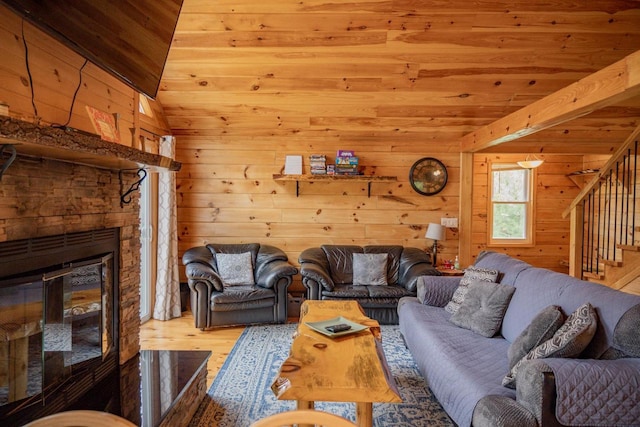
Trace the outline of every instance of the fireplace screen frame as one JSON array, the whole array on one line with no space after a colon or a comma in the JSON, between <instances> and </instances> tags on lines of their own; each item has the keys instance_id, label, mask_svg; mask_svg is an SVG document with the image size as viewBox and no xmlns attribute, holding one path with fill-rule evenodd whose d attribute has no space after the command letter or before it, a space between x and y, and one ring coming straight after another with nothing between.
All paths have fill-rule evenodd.
<instances>
[{"instance_id":1,"label":"fireplace screen frame","mask_svg":"<svg viewBox=\"0 0 640 427\"><path fill-rule=\"evenodd\" d=\"M48 404L62 393L76 395L78 384L91 383L104 373L104 369L117 366L118 351L119 251L119 228L113 228L64 235L0 243L0 289L7 290L14 286L27 283L37 290L38 282L42 290L42 320L34 322L33 340L40 341L40 389L31 390L13 401L4 400L0 406L0 420L13 413L20 412L36 403ZM44 338L50 331L57 340L55 345ZM4 363L11 363L9 357L5 357ZM50 309L46 308L47 302L52 303ZM31 341L28 352L33 351ZM88 277L87 272L92 273L94 277ZM72 331L80 332L73 337ZM38 356L28 355L33 360Z\"/></svg>"}]
</instances>

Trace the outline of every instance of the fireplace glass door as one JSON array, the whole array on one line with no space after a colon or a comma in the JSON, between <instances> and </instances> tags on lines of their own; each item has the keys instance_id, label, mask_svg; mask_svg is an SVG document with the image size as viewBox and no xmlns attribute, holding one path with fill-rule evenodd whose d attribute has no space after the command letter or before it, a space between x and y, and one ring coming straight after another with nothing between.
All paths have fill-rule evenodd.
<instances>
[{"instance_id":1,"label":"fireplace glass door","mask_svg":"<svg viewBox=\"0 0 640 427\"><path fill-rule=\"evenodd\" d=\"M28 397L41 394L42 390L42 324L43 302L42 281L26 281L6 287L0 287L0 406Z\"/></svg>"},{"instance_id":2,"label":"fireplace glass door","mask_svg":"<svg viewBox=\"0 0 640 427\"><path fill-rule=\"evenodd\" d=\"M96 360L101 361L109 352L113 344L113 254L85 261L71 263L65 267L46 272L12 284L0 282L0 405L39 395L45 395L48 388L53 389Z\"/></svg>"}]
</instances>

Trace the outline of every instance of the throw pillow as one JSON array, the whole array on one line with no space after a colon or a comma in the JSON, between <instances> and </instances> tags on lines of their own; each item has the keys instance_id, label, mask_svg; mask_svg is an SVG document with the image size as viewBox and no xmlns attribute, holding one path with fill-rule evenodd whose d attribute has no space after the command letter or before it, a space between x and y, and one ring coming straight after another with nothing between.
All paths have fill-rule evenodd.
<instances>
[{"instance_id":1,"label":"throw pillow","mask_svg":"<svg viewBox=\"0 0 640 427\"><path fill-rule=\"evenodd\" d=\"M460 283L451 300L445 307L446 311L453 314L458 310L468 290L469 285L475 280L487 282L495 282L497 278L498 274L497 270L472 267L468 267L460 281Z\"/></svg>"},{"instance_id":2,"label":"throw pillow","mask_svg":"<svg viewBox=\"0 0 640 427\"><path fill-rule=\"evenodd\" d=\"M552 337L565 321L565 317L559 306L554 305L550 305L537 314L530 323L511 344L508 350L509 370L531 350Z\"/></svg>"},{"instance_id":3,"label":"throw pillow","mask_svg":"<svg viewBox=\"0 0 640 427\"><path fill-rule=\"evenodd\" d=\"M253 268L251 255L250 251L245 253L235 254L220 253L216 254L216 261L218 268L218 272L222 279L225 285L254 285L255 283L253 273Z\"/></svg>"},{"instance_id":4,"label":"throw pillow","mask_svg":"<svg viewBox=\"0 0 640 427\"><path fill-rule=\"evenodd\" d=\"M626 356L635 358L640 357L640 335L638 331L640 330L640 304L636 304L623 314L615 327L613 337L613 347L618 350L622 351Z\"/></svg>"},{"instance_id":5,"label":"throw pillow","mask_svg":"<svg viewBox=\"0 0 640 427\"><path fill-rule=\"evenodd\" d=\"M597 313L590 303L585 303L579 307L571 314L560 328L555 333L552 338L544 342L532 350L516 363L507 375L503 378L502 385L507 387L516 388L515 380L517 372L521 365L528 360L555 357L555 358L568 357L577 357L588 345L595 334L597 327Z\"/></svg>"},{"instance_id":6,"label":"throw pillow","mask_svg":"<svg viewBox=\"0 0 640 427\"><path fill-rule=\"evenodd\" d=\"M352 268L353 274L353 285L387 285L387 269L388 253L353 253L353 264Z\"/></svg>"},{"instance_id":7,"label":"throw pillow","mask_svg":"<svg viewBox=\"0 0 640 427\"><path fill-rule=\"evenodd\" d=\"M464 300L457 311L449 319L452 323L458 326L472 331L486 337L493 337L500 328L505 313L512 296L515 290L513 286L504 285L496 283L483 283L475 280L468 288L468 291Z\"/></svg>"}]
</instances>

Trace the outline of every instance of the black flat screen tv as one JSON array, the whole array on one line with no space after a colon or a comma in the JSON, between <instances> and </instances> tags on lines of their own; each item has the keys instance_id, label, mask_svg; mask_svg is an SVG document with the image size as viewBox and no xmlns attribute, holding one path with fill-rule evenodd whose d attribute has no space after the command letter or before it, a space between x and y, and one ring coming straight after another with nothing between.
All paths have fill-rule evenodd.
<instances>
[{"instance_id":1,"label":"black flat screen tv","mask_svg":"<svg viewBox=\"0 0 640 427\"><path fill-rule=\"evenodd\" d=\"M156 97L165 64L181 8L183 0L0 0L11 9L98 66L102 68L136 90L152 98Z\"/></svg>"}]
</instances>

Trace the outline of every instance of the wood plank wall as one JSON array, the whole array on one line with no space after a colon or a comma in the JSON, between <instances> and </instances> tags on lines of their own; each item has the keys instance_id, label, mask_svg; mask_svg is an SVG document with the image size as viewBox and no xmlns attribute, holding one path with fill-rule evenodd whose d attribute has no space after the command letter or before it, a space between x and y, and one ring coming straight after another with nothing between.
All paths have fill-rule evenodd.
<instances>
[{"instance_id":1,"label":"wood plank wall","mask_svg":"<svg viewBox=\"0 0 640 427\"><path fill-rule=\"evenodd\" d=\"M182 171L178 173L178 227L181 251L209 242L237 243L255 241L280 247L287 252L291 260L296 263L299 253L307 248L324 244L398 244L423 248L432 243L425 240L426 223L440 221L441 217L456 217L458 209L459 175L458 154L450 151L452 145L442 144L436 149L426 151L415 144L411 147L398 141L360 145L356 152L365 168L365 172L399 177L396 183L371 183L371 197L367 197L367 183L321 182L301 182L298 198L294 182L277 182L272 179L272 174L281 172L286 154L304 155L305 169L309 171L307 157L311 153L326 153L333 162L336 150L354 148L353 144L330 141L288 138L280 142L266 138L243 137L238 135L227 138L179 137L177 159L183 163ZM413 191L408 184L408 172L412 163L426 155L440 158L448 168L449 182L443 191L435 196L425 197ZM447 241L441 243L443 256L451 258L457 253L457 240L451 231Z\"/></svg>"},{"instance_id":2,"label":"wood plank wall","mask_svg":"<svg viewBox=\"0 0 640 427\"><path fill-rule=\"evenodd\" d=\"M550 155L540 156L545 162L535 170L535 207L534 211L535 221L535 247L512 247L488 246L488 221L487 223L489 188L489 167L491 162L515 162L524 158L520 155L508 154L475 154L474 160L473 201L472 205L473 215L472 253L476 255L482 250L492 250L509 254L535 266L547 268L568 274L568 262L570 231L569 218L562 218L562 210L568 206L578 194L582 190L565 175L583 168L583 155Z\"/></svg>"},{"instance_id":3,"label":"wood plank wall","mask_svg":"<svg viewBox=\"0 0 640 427\"><path fill-rule=\"evenodd\" d=\"M606 1L597 5L564 0L543 4L527 1L387 1L356 2L294 1L262 2L254 0L226 1L185 0L159 94L178 146L177 159L184 164L178 176L179 251L210 242L260 242L282 247L295 264L301 250L323 244L397 244L425 248L432 244L423 237L428 223L458 216L460 201L460 137L575 81L638 49L638 3ZM301 183L299 197L295 197L295 183L273 181L272 174L281 172L286 154L324 153L332 162L337 149L353 149L360 157L366 173L398 176L397 183L373 183L371 198L366 197L366 183ZM566 206L574 189L564 173L582 169L577 132L549 132L522 150L570 154L569 158L550 157L540 176L540 193ZM567 257L568 223L550 218L553 203L546 197L541 207L538 246L522 253L533 264L555 268ZM442 159L449 171L449 183L443 192L433 197L420 196L410 188L407 175L412 164L424 155ZM582 135L623 131L627 123L597 119L582 126ZM458 252L458 232L451 228L441 246L442 258L453 258ZM473 255L486 246L482 220L478 217L473 230ZM482 157L476 157L477 183L487 181ZM587 148L586 153L598 153L603 148ZM566 144L554 152L552 143Z\"/></svg>"},{"instance_id":4,"label":"wood plank wall","mask_svg":"<svg viewBox=\"0 0 640 427\"><path fill-rule=\"evenodd\" d=\"M73 94L80 81L80 69L84 63L84 59L29 23L23 21L5 6L0 6L0 54L2 58L0 62L0 100L8 104L12 116L30 121L39 120L44 123L65 124L68 120ZM121 143L132 146L134 139L130 129L134 128L134 112L138 107L134 102L134 91L90 62L82 69L82 81L68 126L95 134L85 107L89 105L104 112L120 114ZM28 60L32 78L32 86L26 68L25 51L22 34L23 26L28 52ZM31 100L31 85L35 96L33 102L37 111L37 118Z\"/></svg>"}]
</instances>

